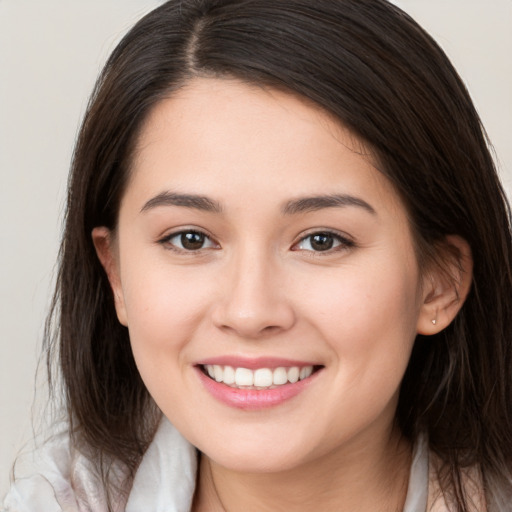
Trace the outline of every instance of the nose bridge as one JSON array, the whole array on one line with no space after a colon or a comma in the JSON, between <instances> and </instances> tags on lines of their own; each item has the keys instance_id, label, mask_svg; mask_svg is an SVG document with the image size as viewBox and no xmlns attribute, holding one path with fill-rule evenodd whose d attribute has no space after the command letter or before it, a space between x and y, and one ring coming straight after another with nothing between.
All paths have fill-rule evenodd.
<instances>
[{"instance_id":1,"label":"nose bridge","mask_svg":"<svg viewBox=\"0 0 512 512\"><path fill-rule=\"evenodd\" d=\"M229 264L229 268L225 274L227 280L220 303L217 308L215 318L216 324L221 328L234 331L241 336L249 338L258 337L268 333L288 329L294 322L294 313L283 286L284 277L284 270L275 254L262 244L252 241L235 253Z\"/></svg>"}]
</instances>

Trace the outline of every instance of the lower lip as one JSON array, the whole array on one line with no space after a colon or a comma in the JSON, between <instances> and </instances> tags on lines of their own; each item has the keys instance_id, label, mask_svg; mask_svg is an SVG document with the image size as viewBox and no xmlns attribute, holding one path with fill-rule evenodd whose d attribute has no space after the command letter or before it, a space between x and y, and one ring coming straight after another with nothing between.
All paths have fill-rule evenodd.
<instances>
[{"instance_id":1,"label":"lower lip","mask_svg":"<svg viewBox=\"0 0 512 512\"><path fill-rule=\"evenodd\" d=\"M285 384L272 389L263 390L245 389L234 388L218 382L205 375L201 368L196 368L200 379L207 390L218 400L231 407L246 410L260 410L275 407L293 398L306 389L317 377L319 370L306 379L293 383Z\"/></svg>"}]
</instances>

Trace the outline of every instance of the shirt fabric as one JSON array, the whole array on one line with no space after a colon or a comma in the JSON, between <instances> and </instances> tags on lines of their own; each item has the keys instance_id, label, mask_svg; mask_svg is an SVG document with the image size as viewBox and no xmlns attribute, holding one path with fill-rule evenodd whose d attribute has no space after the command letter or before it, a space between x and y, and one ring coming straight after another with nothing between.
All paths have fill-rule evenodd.
<instances>
[{"instance_id":1,"label":"shirt fabric","mask_svg":"<svg viewBox=\"0 0 512 512\"><path fill-rule=\"evenodd\" d=\"M106 497L91 462L83 455L72 449L65 424L38 449L31 452L20 461L16 479L4 501L1 512L106 512ZM117 512L190 512L196 482L197 462L197 450L181 436L168 420L164 418L137 471L126 502L118 502ZM429 459L428 446L425 438L421 438L414 449L404 512L424 512L428 509L437 512L448 512L443 500L433 501L429 495ZM118 476L122 482L122 471Z\"/></svg>"}]
</instances>

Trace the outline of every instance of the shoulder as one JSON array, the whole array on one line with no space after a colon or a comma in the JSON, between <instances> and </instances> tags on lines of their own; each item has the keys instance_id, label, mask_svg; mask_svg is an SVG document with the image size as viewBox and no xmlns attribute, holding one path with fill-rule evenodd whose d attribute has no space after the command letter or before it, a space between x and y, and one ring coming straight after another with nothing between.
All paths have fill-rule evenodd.
<instances>
[{"instance_id":1,"label":"shoulder","mask_svg":"<svg viewBox=\"0 0 512 512\"><path fill-rule=\"evenodd\" d=\"M26 453L17 460L15 470L15 479L1 509L4 512L107 512L107 496L94 463L72 446L67 424L63 422L54 426L51 433L34 449ZM111 502L116 511L137 512L146 509L150 502L152 512L189 511L195 488L197 461L196 451L167 420L163 419L150 446L144 456L133 480L121 468L113 467L112 471L119 490L110 492Z\"/></svg>"},{"instance_id":2,"label":"shoulder","mask_svg":"<svg viewBox=\"0 0 512 512\"><path fill-rule=\"evenodd\" d=\"M35 447L21 454L16 461L14 472L14 480L2 506L2 512L51 512L55 511L78 512L85 510L92 512L106 512L105 499L105 494L94 467L93 463L71 445L68 424L63 421L52 426L51 430L45 435L43 440L34 441Z\"/></svg>"}]
</instances>

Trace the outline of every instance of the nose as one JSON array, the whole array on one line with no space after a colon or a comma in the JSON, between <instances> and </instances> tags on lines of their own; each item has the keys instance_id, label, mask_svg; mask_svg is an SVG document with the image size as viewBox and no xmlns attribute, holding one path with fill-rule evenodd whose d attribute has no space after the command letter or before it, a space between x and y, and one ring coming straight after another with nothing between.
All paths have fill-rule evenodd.
<instances>
[{"instance_id":1,"label":"nose","mask_svg":"<svg viewBox=\"0 0 512 512\"><path fill-rule=\"evenodd\" d=\"M267 254L259 254L255 251L248 251L234 258L236 261L229 264L221 277L221 293L214 307L213 315L213 322L218 328L247 339L256 339L288 330L293 326L296 320L292 303L287 296L285 283L286 279L285 272L276 261Z\"/></svg>"}]
</instances>

